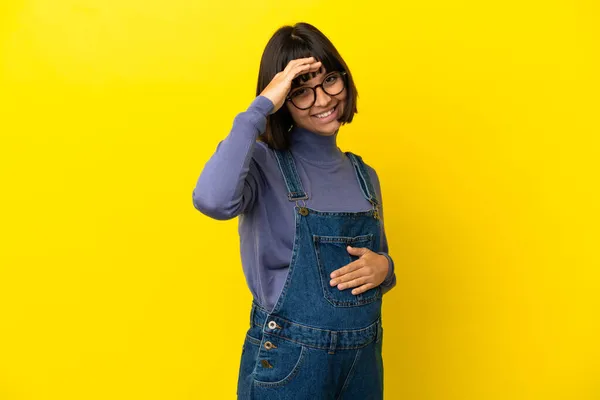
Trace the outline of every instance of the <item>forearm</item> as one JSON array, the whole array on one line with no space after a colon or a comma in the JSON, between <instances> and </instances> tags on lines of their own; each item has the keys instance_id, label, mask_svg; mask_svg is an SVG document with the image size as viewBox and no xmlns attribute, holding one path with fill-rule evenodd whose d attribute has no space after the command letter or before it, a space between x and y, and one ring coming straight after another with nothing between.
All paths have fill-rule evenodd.
<instances>
[{"instance_id":1,"label":"forearm","mask_svg":"<svg viewBox=\"0 0 600 400\"><path fill-rule=\"evenodd\" d=\"M259 96L252 103L246 111L237 115L229 135L219 143L215 152L205 165L197 181L193 194L193 203L196 209L209 216L216 219L230 219L242 213L253 201L252 196L243 196L246 185L256 185L254 181L247 179L254 148L257 137L264 132L266 125L266 118L272 109L273 105L267 98ZM252 191L248 188L248 193Z\"/></svg>"}]
</instances>

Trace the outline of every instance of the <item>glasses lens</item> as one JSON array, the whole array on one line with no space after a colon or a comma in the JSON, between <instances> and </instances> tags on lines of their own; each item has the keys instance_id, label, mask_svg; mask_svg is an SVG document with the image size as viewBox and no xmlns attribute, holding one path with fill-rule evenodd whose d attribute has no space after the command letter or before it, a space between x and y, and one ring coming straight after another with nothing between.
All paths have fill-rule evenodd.
<instances>
[{"instance_id":1,"label":"glasses lens","mask_svg":"<svg viewBox=\"0 0 600 400\"><path fill-rule=\"evenodd\" d=\"M310 108L314 101L314 95L312 89L308 88L299 88L290 92L290 97L294 105L299 108L302 109Z\"/></svg>"},{"instance_id":2,"label":"glasses lens","mask_svg":"<svg viewBox=\"0 0 600 400\"><path fill-rule=\"evenodd\" d=\"M344 80L339 72L335 72L326 76L325 80L323 82L323 87L326 92L330 95L336 95L342 92L344 88Z\"/></svg>"}]
</instances>

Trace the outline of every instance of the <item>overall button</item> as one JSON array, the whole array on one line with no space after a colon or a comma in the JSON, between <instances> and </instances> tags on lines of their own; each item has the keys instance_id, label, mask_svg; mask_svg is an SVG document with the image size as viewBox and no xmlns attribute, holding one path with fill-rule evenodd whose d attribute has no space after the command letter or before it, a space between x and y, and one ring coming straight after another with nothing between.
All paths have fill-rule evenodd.
<instances>
[{"instance_id":1,"label":"overall button","mask_svg":"<svg viewBox=\"0 0 600 400\"><path fill-rule=\"evenodd\" d=\"M300 215L305 216L309 214L307 213L309 213L307 208L305 207L300 207L299 211Z\"/></svg>"},{"instance_id":2,"label":"overall button","mask_svg":"<svg viewBox=\"0 0 600 400\"><path fill-rule=\"evenodd\" d=\"M272 349L273 348L277 348L277 346L276 346L269 341L268 341L264 343L264 347L268 350Z\"/></svg>"},{"instance_id":3,"label":"overall button","mask_svg":"<svg viewBox=\"0 0 600 400\"><path fill-rule=\"evenodd\" d=\"M268 323L268 327L271 329L275 329L277 326L277 325L275 321L271 321Z\"/></svg>"}]
</instances>

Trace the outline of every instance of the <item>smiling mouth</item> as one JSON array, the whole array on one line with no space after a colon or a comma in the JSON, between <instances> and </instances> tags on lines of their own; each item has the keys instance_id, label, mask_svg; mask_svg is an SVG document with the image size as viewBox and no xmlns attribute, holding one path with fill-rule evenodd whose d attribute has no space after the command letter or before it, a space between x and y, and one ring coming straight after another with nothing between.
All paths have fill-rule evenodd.
<instances>
[{"instance_id":1,"label":"smiling mouth","mask_svg":"<svg viewBox=\"0 0 600 400\"><path fill-rule=\"evenodd\" d=\"M337 106L337 105L325 112L317 114L311 115L314 117L321 119L325 118L331 115L336 110Z\"/></svg>"}]
</instances>

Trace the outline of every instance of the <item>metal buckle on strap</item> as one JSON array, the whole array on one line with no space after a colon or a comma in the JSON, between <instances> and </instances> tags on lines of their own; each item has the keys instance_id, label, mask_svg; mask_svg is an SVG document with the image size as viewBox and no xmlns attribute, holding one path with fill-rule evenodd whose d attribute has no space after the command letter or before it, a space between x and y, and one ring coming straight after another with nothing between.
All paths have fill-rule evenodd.
<instances>
[{"instance_id":1,"label":"metal buckle on strap","mask_svg":"<svg viewBox=\"0 0 600 400\"><path fill-rule=\"evenodd\" d=\"M298 197L296 196L301 192L291 192L287 194L289 201L305 200L309 198L307 194L305 192L304 196Z\"/></svg>"},{"instance_id":2,"label":"metal buckle on strap","mask_svg":"<svg viewBox=\"0 0 600 400\"><path fill-rule=\"evenodd\" d=\"M378 205L373 199L369 198L369 201L372 205L373 212L373 216L375 219L379 219L380 215L379 214Z\"/></svg>"}]
</instances>

